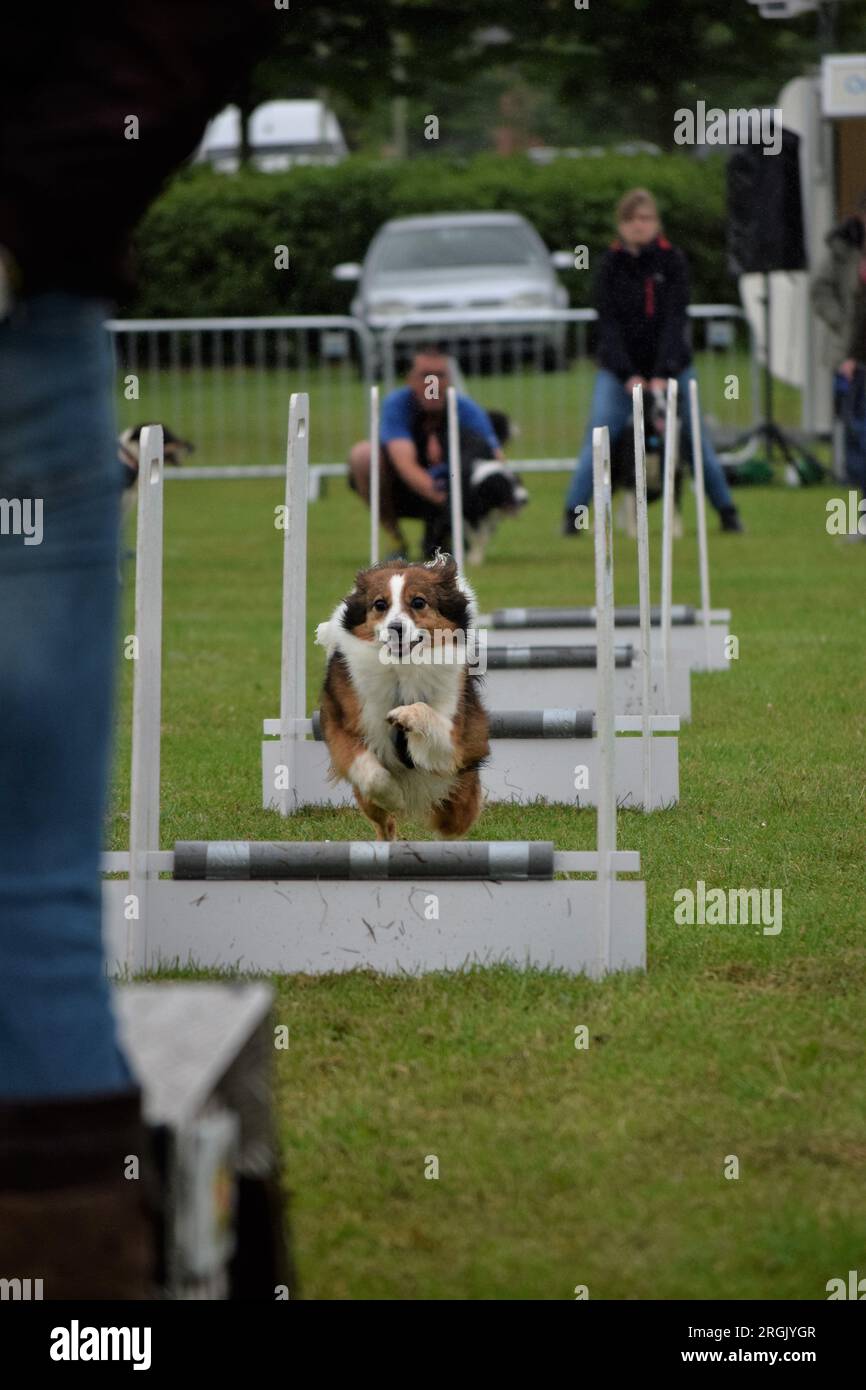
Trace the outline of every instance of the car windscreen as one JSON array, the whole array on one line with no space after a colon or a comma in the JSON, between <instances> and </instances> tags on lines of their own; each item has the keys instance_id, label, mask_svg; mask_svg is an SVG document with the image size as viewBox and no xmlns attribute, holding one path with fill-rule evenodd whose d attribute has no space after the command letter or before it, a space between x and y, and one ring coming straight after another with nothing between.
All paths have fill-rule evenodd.
<instances>
[{"instance_id":1,"label":"car windscreen","mask_svg":"<svg viewBox=\"0 0 866 1390\"><path fill-rule=\"evenodd\" d=\"M448 226L395 230L384 235L375 251L372 268L377 273L489 266L522 266L539 263L539 249L527 230L518 225L481 224L468 226Z\"/></svg>"}]
</instances>

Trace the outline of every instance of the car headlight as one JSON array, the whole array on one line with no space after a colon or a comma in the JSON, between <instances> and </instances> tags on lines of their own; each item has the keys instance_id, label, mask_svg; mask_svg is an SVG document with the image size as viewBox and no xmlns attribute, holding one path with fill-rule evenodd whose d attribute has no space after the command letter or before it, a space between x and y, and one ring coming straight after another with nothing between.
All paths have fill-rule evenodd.
<instances>
[{"instance_id":1,"label":"car headlight","mask_svg":"<svg viewBox=\"0 0 866 1390\"><path fill-rule=\"evenodd\" d=\"M540 292L528 292L512 297L508 302L511 307L520 308L545 308L550 307L550 303L549 296Z\"/></svg>"}]
</instances>

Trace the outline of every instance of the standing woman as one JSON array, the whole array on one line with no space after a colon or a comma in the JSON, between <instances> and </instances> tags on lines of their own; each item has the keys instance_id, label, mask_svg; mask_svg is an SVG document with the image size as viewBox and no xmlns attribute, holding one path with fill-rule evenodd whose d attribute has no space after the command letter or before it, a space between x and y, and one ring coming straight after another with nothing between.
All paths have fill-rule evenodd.
<instances>
[{"instance_id":1,"label":"standing woman","mask_svg":"<svg viewBox=\"0 0 866 1390\"><path fill-rule=\"evenodd\" d=\"M669 376L678 379L682 435L685 452L691 454L690 413L688 407L688 383L693 376L688 314L688 277L685 256L663 236L656 202L649 190L638 188L625 193L617 206L616 220L619 237L604 254L595 287L599 334L597 357L599 367L594 386L590 418L578 462L567 495L562 534L576 536L575 508L589 504L592 494L592 429L607 425L613 446L631 419L633 386L642 384L664 392ZM720 516L723 531L737 532L744 530L707 428L701 424L705 481L709 497Z\"/></svg>"}]
</instances>

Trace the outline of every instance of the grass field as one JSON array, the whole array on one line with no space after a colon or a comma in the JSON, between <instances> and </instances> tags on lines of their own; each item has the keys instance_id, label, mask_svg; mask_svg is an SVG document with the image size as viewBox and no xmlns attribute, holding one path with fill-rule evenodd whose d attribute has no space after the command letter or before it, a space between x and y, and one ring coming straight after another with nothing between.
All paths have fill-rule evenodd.
<instances>
[{"instance_id":1,"label":"grass field","mask_svg":"<svg viewBox=\"0 0 866 1390\"><path fill-rule=\"evenodd\" d=\"M640 851L648 892L648 971L595 984L561 975L478 969L462 975L387 979L368 974L276 980L276 1021L290 1026L291 1047L277 1057L279 1119L303 1294L309 1298L568 1299L584 1284L591 1298L824 1298L827 1279L866 1268L866 1070L863 1066L866 966L864 794L866 547L829 538L824 527L827 488L792 491L780 486L740 494L747 535L712 538L713 602L731 608L741 656L729 672L693 677L694 721L681 735L681 805L660 815L619 814L619 844ZM335 811L301 815L288 826L259 808L260 719L277 714L281 535L272 525L279 484L252 482L167 486L162 845L187 837L353 837L367 834L359 815ZM532 503L521 519L502 529L476 582L483 605L592 601L592 547L556 537L564 478L534 478ZM310 511L310 630L344 592L364 557L367 520L342 484ZM745 927L675 926L673 893L699 879L711 886L781 888L785 923L775 938ZM593 813L538 807L487 811L476 829L479 838L553 838L561 849L593 846ZM687 537L675 547L675 601L699 598L690 496L686 498ZM113 848L126 841L128 739L121 733L110 837ZM617 601L636 600L634 559L620 536L615 562ZM322 658L310 645L310 699L315 697ZM124 662L120 729L127 727L130 670ZM439 1157L439 1181L424 1179L427 1155ZM575 1050L574 1029L589 1026L589 1049ZM729 1155L739 1158L739 1180L723 1176Z\"/></svg>"}]
</instances>

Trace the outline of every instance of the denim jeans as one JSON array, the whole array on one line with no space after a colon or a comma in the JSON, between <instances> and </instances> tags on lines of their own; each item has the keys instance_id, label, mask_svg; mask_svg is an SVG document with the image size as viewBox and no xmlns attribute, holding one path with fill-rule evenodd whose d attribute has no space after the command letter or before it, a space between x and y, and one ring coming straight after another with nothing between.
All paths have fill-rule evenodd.
<instances>
[{"instance_id":1,"label":"denim jeans","mask_svg":"<svg viewBox=\"0 0 866 1390\"><path fill-rule=\"evenodd\" d=\"M59 292L23 301L0 326L0 1099L34 1099L126 1090L133 1078L117 1043L102 950L100 860L111 730L113 677L117 658L119 479L111 397L111 358L104 323L105 304Z\"/></svg>"},{"instance_id":2,"label":"denim jeans","mask_svg":"<svg viewBox=\"0 0 866 1390\"><path fill-rule=\"evenodd\" d=\"M852 487L866 493L866 368L858 365L850 382L838 372L834 378L834 391L837 413L841 416L844 426L845 467L847 480Z\"/></svg>"},{"instance_id":3,"label":"denim jeans","mask_svg":"<svg viewBox=\"0 0 866 1390\"><path fill-rule=\"evenodd\" d=\"M612 447L631 420L632 399L617 376L605 370L599 370L595 380L589 421L581 451L567 494L566 509L589 504L592 497L592 433L594 428L608 426ZM722 468L714 449L708 430L702 420L701 431L706 492L717 511L734 506ZM682 446L684 454L691 458L691 430L688 398L689 382L695 375L689 367L678 378Z\"/></svg>"}]
</instances>

